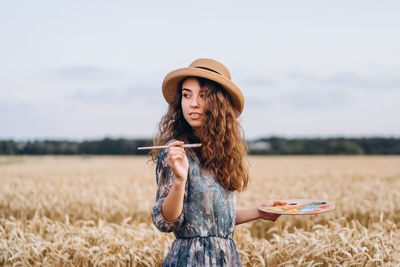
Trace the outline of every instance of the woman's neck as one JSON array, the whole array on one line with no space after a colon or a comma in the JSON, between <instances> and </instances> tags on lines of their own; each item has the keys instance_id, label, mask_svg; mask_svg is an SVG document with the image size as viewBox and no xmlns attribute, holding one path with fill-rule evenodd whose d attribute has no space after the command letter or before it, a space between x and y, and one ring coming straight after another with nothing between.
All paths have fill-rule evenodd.
<instances>
[{"instance_id":1,"label":"woman's neck","mask_svg":"<svg viewBox=\"0 0 400 267\"><path fill-rule=\"evenodd\" d=\"M201 128L193 128L193 133L194 135L197 139L201 140Z\"/></svg>"}]
</instances>

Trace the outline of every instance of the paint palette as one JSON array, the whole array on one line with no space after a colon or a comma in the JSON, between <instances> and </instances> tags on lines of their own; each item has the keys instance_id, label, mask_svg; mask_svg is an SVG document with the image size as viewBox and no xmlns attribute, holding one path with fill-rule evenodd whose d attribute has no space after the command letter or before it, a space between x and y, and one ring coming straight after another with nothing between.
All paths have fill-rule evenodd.
<instances>
[{"instance_id":1,"label":"paint palette","mask_svg":"<svg viewBox=\"0 0 400 267\"><path fill-rule=\"evenodd\" d=\"M313 199L291 199L287 200L282 200L287 203L286 205L268 206L263 207L263 206L259 207L259 210L265 212L278 214L285 215L309 215L322 213L330 211L335 208L334 204L326 201L317 200Z\"/></svg>"}]
</instances>

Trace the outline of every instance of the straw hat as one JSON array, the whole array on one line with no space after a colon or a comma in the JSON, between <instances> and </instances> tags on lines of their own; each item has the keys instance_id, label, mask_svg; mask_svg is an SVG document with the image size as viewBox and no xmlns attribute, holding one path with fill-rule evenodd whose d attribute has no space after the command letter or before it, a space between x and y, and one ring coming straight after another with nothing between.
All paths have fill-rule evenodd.
<instances>
[{"instance_id":1,"label":"straw hat","mask_svg":"<svg viewBox=\"0 0 400 267\"><path fill-rule=\"evenodd\" d=\"M228 93L231 97L238 118L241 113L244 106L244 98L242 93L238 87L231 81L231 76L229 71L224 65L217 61L212 59L204 58L200 58L191 63L188 67L175 70L167 74L162 84L162 88L163 96L169 104L173 99L176 93L179 82L186 77L193 76L205 78L216 82L220 84Z\"/></svg>"}]
</instances>

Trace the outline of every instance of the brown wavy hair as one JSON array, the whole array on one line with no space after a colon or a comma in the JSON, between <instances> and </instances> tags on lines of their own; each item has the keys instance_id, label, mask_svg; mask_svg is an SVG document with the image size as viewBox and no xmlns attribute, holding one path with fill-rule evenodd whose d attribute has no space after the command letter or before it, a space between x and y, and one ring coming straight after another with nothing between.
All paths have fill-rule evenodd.
<instances>
[{"instance_id":1,"label":"brown wavy hair","mask_svg":"<svg viewBox=\"0 0 400 267\"><path fill-rule=\"evenodd\" d=\"M193 150L202 166L202 171L206 170L218 180L216 181L226 189L234 191L243 191L247 186L249 181L248 166L246 158L247 152L247 147L242 129L236 117L234 109L230 97L222 86L217 83L207 79L198 77L190 77L198 80L202 89L206 89L206 98L205 117L204 122L200 129L200 138L194 135L192 127L188 124L183 115L181 104L182 94L182 84L187 77L179 83L175 97L169 105L167 113L163 116L159 124L158 132L154 139L154 145L163 145L171 139L175 139L187 142L202 142L202 148ZM151 152L152 160L156 163L159 151L155 150Z\"/></svg>"}]
</instances>

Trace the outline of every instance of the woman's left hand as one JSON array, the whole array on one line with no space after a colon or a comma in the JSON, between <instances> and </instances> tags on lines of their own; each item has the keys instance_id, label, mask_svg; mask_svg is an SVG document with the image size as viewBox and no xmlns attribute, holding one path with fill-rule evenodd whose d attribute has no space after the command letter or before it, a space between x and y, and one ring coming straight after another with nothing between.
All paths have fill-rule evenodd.
<instances>
[{"instance_id":1,"label":"woman's left hand","mask_svg":"<svg viewBox=\"0 0 400 267\"><path fill-rule=\"evenodd\" d=\"M267 212L259 211L260 215L260 218L266 220L275 221L279 218L280 214L269 213ZM283 205L287 204L286 202L277 200L268 200L264 202L258 207L270 207L279 205Z\"/></svg>"}]
</instances>

